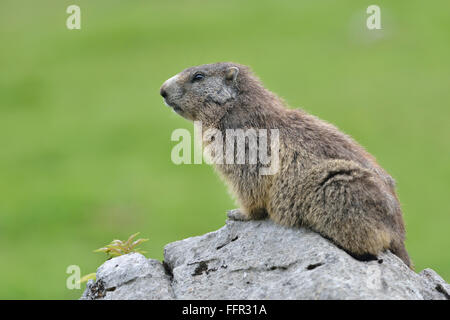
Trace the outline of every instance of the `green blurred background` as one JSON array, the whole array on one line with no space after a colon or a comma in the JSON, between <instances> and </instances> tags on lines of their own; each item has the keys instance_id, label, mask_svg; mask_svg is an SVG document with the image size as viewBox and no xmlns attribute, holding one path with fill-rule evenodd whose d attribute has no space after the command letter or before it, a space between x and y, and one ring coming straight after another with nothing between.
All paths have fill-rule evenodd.
<instances>
[{"instance_id":1,"label":"green blurred background","mask_svg":"<svg viewBox=\"0 0 450 320\"><path fill-rule=\"evenodd\" d=\"M208 165L174 165L169 158L175 143L169 139L175 128L187 128L192 131L193 125L175 114L164 105L159 95L159 88L163 81L189 66L220 61L232 61L250 65L268 88L283 97L293 107L300 107L335 124L366 147L396 179L407 227L407 247L418 271L430 266L450 282L449 192L450 188L450 5L449 1L211 1L113 1L109 0L33 1L1 0L0 8L0 298L77 299L83 291L66 289L67 265L78 264L83 274L94 272L104 260L104 255L91 251L117 238L122 239L137 231L151 239L143 247L151 258L162 259L165 243L216 230L224 224L226 210L235 207L225 187ZM369 31L366 27L366 7L375 3L381 7L382 30ZM82 30L68 30L66 7L75 3L81 7Z\"/></svg>"}]
</instances>

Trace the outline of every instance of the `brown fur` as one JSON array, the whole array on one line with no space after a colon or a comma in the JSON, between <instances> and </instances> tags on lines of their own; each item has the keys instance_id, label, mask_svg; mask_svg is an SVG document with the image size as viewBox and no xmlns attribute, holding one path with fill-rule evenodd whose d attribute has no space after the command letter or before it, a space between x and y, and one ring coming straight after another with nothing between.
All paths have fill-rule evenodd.
<instances>
[{"instance_id":1,"label":"brown fur","mask_svg":"<svg viewBox=\"0 0 450 320\"><path fill-rule=\"evenodd\" d=\"M289 110L280 98L263 87L247 66L231 63L218 63L189 68L183 71L174 79L163 84L160 91L167 103L178 113L187 119L201 121L204 128L217 128L225 135L225 129L280 129L280 169L275 175L263 176L258 173L259 165L243 164L217 164L216 169L229 185L240 206L240 211L229 216L238 219L260 219L268 216L277 223L287 226L302 226L312 229L332 241L355 257L374 257L388 248L412 268L411 262L404 246L405 232L401 209L395 191L395 182L359 144L332 125L300 110ZM193 80L193 76L199 72L204 76L201 80Z\"/></svg>"}]
</instances>

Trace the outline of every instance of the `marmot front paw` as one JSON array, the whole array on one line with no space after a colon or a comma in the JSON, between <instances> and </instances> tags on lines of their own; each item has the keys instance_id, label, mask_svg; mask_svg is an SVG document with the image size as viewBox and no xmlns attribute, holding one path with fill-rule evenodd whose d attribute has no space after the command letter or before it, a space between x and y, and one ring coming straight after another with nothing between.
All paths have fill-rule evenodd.
<instances>
[{"instance_id":1,"label":"marmot front paw","mask_svg":"<svg viewBox=\"0 0 450 320\"><path fill-rule=\"evenodd\" d=\"M227 216L230 220L239 221L247 221L251 219L246 215L243 213L242 213L240 209L234 209L227 211Z\"/></svg>"}]
</instances>

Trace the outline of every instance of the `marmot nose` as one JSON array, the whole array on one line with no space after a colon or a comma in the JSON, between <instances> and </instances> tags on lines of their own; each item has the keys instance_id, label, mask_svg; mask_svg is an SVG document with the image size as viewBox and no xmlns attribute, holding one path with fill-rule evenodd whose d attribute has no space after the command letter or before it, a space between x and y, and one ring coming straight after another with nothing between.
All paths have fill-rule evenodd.
<instances>
[{"instance_id":1,"label":"marmot nose","mask_svg":"<svg viewBox=\"0 0 450 320\"><path fill-rule=\"evenodd\" d=\"M164 90L164 86L163 85L160 89L160 95L164 98L168 97L167 96L167 93L165 89Z\"/></svg>"}]
</instances>

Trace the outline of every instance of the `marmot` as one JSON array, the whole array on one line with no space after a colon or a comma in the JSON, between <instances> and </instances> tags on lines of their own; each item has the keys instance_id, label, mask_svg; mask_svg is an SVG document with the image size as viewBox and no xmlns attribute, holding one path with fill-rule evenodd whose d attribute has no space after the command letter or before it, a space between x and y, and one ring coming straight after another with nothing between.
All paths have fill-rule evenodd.
<instances>
[{"instance_id":1,"label":"marmot","mask_svg":"<svg viewBox=\"0 0 450 320\"><path fill-rule=\"evenodd\" d=\"M241 209L230 210L227 217L237 220L262 219L267 217L280 224L291 227L302 226L319 233L359 260L375 259L380 252L389 249L412 269L412 265L404 245L405 231L401 208L395 190L395 181L364 148L334 126L301 110L288 109L282 99L263 87L260 81L247 66L233 63L215 63L188 68L165 82L159 90L164 100L178 114L191 121L201 121L203 127L217 129L224 133L228 129L241 129L254 128L279 130L279 171L273 175L259 175L258 164L215 164L216 169L226 182L237 199Z\"/></svg>"}]
</instances>

